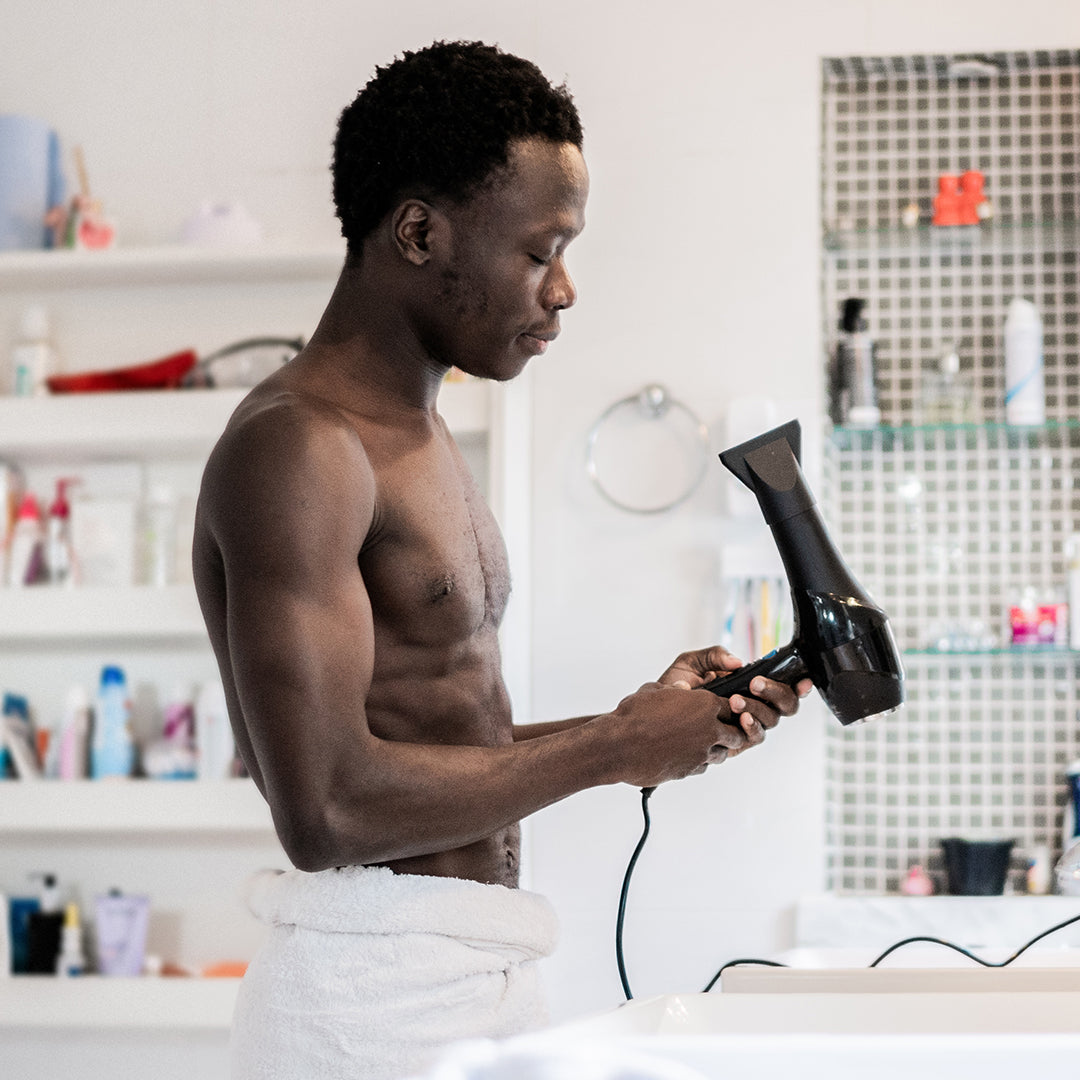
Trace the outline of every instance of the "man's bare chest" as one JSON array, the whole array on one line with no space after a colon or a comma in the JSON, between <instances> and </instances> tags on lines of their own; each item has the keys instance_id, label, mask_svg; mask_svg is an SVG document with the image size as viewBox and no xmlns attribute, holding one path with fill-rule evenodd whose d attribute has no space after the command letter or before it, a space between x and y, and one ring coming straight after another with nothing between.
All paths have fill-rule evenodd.
<instances>
[{"instance_id":1,"label":"man's bare chest","mask_svg":"<svg viewBox=\"0 0 1080 1080\"><path fill-rule=\"evenodd\" d=\"M505 546L499 528L466 465L456 453L434 452L377 471L376 512L371 532L359 555L358 568L364 577L376 624L417 644L445 645L468 638L485 627L498 627L511 590Z\"/></svg>"}]
</instances>

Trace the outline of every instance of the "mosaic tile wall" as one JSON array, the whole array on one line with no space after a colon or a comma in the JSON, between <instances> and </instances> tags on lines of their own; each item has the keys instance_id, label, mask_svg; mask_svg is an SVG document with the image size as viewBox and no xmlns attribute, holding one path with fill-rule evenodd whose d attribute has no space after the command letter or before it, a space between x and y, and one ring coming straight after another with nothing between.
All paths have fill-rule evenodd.
<instances>
[{"instance_id":1,"label":"mosaic tile wall","mask_svg":"<svg viewBox=\"0 0 1080 1080\"><path fill-rule=\"evenodd\" d=\"M1027 855L1037 844L1060 850L1065 766L1080 755L1078 659L1066 649L1019 653L1009 648L1008 610L1028 588L1045 598L1059 598L1066 576L1065 540L1080 524L1080 304L1078 300L1077 145L1080 140L1080 50L1049 53L830 59L823 62L822 115L823 318L831 328L844 297L863 296L876 355L883 428L869 433L837 430L828 444L824 504L837 541L859 579L889 612L907 667L908 703L897 715L851 729L830 725L827 749L827 833L830 887L841 893L894 893L909 864L923 864L943 889L942 837L1016 838L1010 883L1021 888ZM1047 428L1013 430L1002 425L1004 380L1001 339L1006 307L1015 294L1034 300L1044 320ZM922 427L923 378L952 341L975 385L974 423L958 427ZM929 224L940 172L983 171L994 217L977 226L945 230ZM918 226L903 226L899 214L912 201L920 210Z\"/></svg>"},{"instance_id":2,"label":"mosaic tile wall","mask_svg":"<svg viewBox=\"0 0 1080 1080\"><path fill-rule=\"evenodd\" d=\"M1008 301L1018 294L1036 302L1043 318L1048 418L1080 416L1077 193L1080 138L1080 51L1063 53L997 54L979 62L997 65L998 74L976 78L949 77L949 57L869 58L824 61L822 211L828 252L823 283L824 325L835 328L840 301L847 296L866 297L869 328L877 343L880 404L886 424L918 422L922 377L952 341L977 385L977 418L1002 420L1004 387L1001 336ZM939 174L981 170L994 215L985 225L936 230L929 225ZM908 230L900 224L901 212L913 201L920 211L919 226Z\"/></svg>"}]
</instances>

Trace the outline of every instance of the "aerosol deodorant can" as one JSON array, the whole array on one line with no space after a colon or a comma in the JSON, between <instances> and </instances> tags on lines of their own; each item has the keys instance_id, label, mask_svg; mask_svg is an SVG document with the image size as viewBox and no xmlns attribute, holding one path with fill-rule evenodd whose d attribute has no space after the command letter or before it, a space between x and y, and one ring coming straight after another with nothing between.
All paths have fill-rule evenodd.
<instances>
[{"instance_id":1,"label":"aerosol deodorant can","mask_svg":"<svg viewBox=\"0 0 1080 1080\"><path fill-rule=\"evenodd\" d=\"M1005 385L1005 419L1007 424L1024 425L1037 425L1045 423L1045 395L1043 357L1043 332L1041 319L1035 304L1017 296L1010 302L1004 327Z\"/></svg>"}]
</instances>

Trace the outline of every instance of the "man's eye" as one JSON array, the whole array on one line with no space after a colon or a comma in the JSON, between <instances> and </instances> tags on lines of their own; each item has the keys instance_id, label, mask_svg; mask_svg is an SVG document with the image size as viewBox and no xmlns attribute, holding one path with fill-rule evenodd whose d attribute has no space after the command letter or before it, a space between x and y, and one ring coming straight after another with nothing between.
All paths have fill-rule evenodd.
<instances>
[{"instance_id":1,"label":"man's eye","mask_svg":"<svg viewBox=\"0 0 1080 1080\"><path fill-rule=\"evenodd\" d=\"M530 260L535 264L539 266L546 266L549 264L550 260L531 253L529 255Z\"/></svg>"}]
</instances>

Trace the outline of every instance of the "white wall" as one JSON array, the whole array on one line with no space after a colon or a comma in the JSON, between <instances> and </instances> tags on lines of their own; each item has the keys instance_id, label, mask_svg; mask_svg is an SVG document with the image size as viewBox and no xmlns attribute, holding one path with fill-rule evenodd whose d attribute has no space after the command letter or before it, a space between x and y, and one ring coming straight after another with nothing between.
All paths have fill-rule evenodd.
<instances>
[{"instance_id":1,"label":"white wall","mask_svg":"<svg viewBox=\"0 0 1080 1080\"><path fill-rule=\"evenodd\" d=\"M533 564L530 568L534 609L534 719L601 710L661 670L676 653L710 637L708 593L723 535L718 464L692 502L661 518L634 518L607 507L589 487L582 466L584 434L605 406L649 381L661 381L705 417L722 449L726 403L734 397L776 392L810 416L820 404L817 251L818 62L822 55L1070 46L1080 43L1080 6L1055 0L953 0L946 9L931 0L764 0L752 6L728 0L673 0L651 5L552 0L542 5L496 0L282 3L266 0L201 0L181 4L120 0L102 6L0 0L6 44L0 79L1 107L51 119L67 145L83 145L92 183L130 245L172 239L197 200L207 195L241 197L275 237L313 240L335 235L326 169L336 115L378 62L437 37L481 37L535 58L554 79L567 78L583 113L593 184L588 230L571 251L581 298L552 354L535 365ZM807 707L755 753L693 781L660 790L653 800L654 836L639 867L627 930L628 963L637 994L700 988L721 961L783 947L792 901L821 885L820 709ZM620 1000L611 943L619 882L641 824L636 791L608 789L575 796L532 822L532 883L552 896L563 915L565 948L548 967L557 1016L607 1007Z\"/></svg>"}]
</instances>

